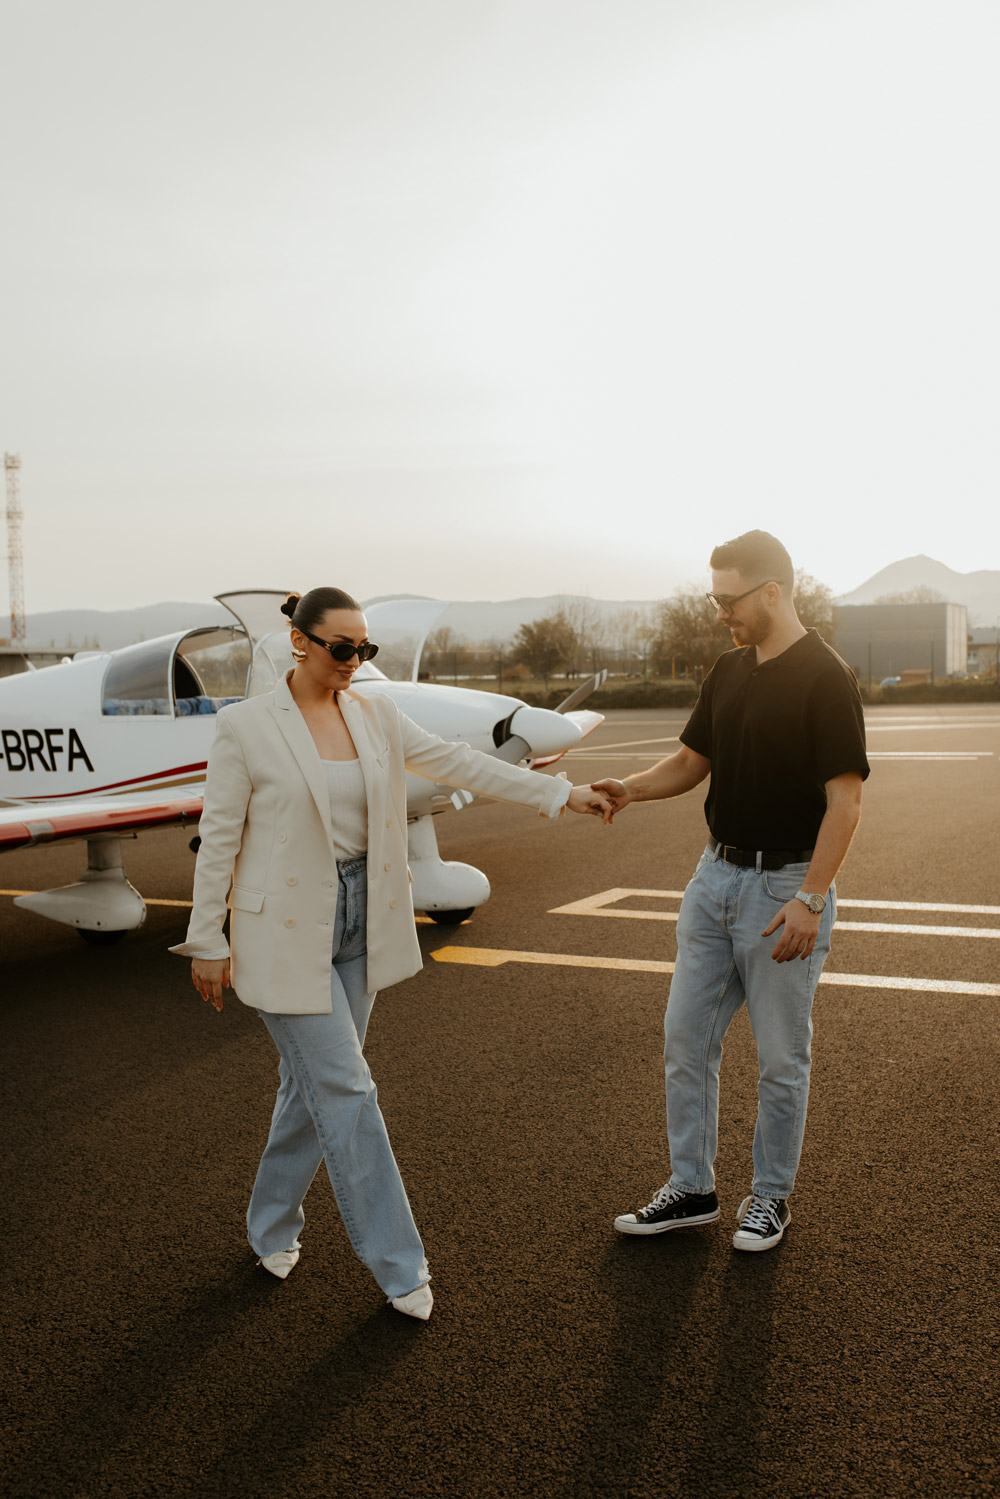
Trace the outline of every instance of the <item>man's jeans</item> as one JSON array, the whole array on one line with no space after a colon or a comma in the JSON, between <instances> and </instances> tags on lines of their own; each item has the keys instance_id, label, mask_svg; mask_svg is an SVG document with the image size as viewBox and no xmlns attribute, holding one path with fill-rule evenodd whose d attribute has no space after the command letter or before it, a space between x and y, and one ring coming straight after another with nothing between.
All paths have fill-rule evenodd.
<instances>
[{"instance_id":1,"label":"man's jeans","mask_svg":"<svg viewBox=\"0 0 1000 1499\"><path fill-rule=\"evenodd\" d=\"M260 1011L280 1054L279 1087L268 1140L259 1166L247 1216L249 1244L260 1257L298 1246L298 1236L304 1224L303 1199L323 1158L351 1244L389 1298L405 1294L430 1279L428 1267L377 1100L377 1090L361 1050L375 996L366 991L366 861L360 857L338 866L339 886L331 975L332 1014L279 1014Z\"/></svg>"},{"instance_id":2,"label":"man's jeans","mask_svg":"<svg viewBox=\"0 0 1000 1499\"><path fill-rule=\"evenodd\" d=\"M829 947L836 910L835 891L831 888L811 957L778 964L770 957L783 929L764 939L761 934L780 909L802 886L808 864L790 864L774 872L731 866L707 848L684 895L677 929L678 955L665 1018L665 1075L672 1186L697 1194L713 1191L718 1132L719 1073L725 1032L745 1001L759 1057L758 1112L753 1148L754 1194L782 1200L793 1190L804 1134L809 1084L812 999Z\"/></svg>"}]
</instances>

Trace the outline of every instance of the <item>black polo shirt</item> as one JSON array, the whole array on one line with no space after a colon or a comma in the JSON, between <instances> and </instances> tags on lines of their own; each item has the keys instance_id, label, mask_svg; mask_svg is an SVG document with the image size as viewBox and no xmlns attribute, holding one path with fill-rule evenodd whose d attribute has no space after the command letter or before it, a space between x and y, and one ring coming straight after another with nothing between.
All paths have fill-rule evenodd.
<instances>
[{"instance_id":1,"label":"black polo shirt","mask_svg":"<svg viewBox=\"0 0 1000 1499\"><path fill-rule=\"evenodd\" d=\"M866 779L869 773L861 698L852 670L813 629L779 656L758 664L754 645L725 653L705 678L696 706L680 737L682 743L711 761L711 776L705 809L710 831L719 841L743 849L803 850L813 848L826 807L825 782L852 770Z\"/></svg>"}]
</instances>

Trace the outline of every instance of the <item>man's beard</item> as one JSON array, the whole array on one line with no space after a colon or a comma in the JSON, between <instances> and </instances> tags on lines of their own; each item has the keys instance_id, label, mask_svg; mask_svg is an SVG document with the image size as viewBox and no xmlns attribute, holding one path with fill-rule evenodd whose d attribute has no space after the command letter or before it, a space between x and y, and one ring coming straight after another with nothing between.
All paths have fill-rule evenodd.
<instances>
[{"instance_id":1,"label":"man's beard","mask_svg":"<svg viewBox=\"0 0 1000 1499\"><path fill-rule=\"evenodd\" d=\"M744 647L748 645L757 646L763 643L771 633L773 622L769 612L762 606L758 604L752 613L744 611L745 618L731 622L727 625L737 645Z\"/></svg>"}]
</instances>

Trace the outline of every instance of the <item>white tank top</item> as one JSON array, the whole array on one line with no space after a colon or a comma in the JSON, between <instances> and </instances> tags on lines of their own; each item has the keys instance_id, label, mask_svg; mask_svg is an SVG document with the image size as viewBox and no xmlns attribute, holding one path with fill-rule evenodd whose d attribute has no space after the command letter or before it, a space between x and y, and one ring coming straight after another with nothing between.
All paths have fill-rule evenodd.
<instances>
[{"instance_id":1,"label":"white tank top","mask_svg":"<svg viewBox=\"0 0 1000 1499\"><path fill-rule=\"evenodd\" d=\"M359 760L333 761L322 759L322 763L327 779L331 812L331 824L335 855L338 863L367 853L368 840L367 817L368 810L365 783Z\"/></svg>"}]
</instances>

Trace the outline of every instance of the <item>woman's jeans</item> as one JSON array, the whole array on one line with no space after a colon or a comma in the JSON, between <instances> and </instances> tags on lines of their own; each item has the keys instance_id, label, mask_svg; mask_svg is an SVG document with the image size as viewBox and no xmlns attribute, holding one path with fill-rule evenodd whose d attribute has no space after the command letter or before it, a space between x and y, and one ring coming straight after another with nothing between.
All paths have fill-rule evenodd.
<instances>
[{"instance_id":1,"label":"woman's jeans","mask_svg":"<svg viewBox=\"0 0 1000 1499\"><path fill-rule=\"evenodd\" d=\"M706 1193L714 1190L714 1162L717 1150L719 1077L724 1035L745 1001L759 1057L758 1112L753 1148L754 1194L782 1200L793 1190L803 1140L809 1087L812 1000L828 950L837 906L832 886L811 957L778 964L771 956L782 929L763 939L762 932L802 886L808 864L789 864L774 872L729 865L707 848L684 895L677 928L678 954L665 1017L665 1065L668 1132L672 1170L671 1185L687 1192Z\"/></svg>"},{"instance_id":2,"label":"woman's jeans","mask_svg":"<svg viewBox=\"0 0 1000 1499\"><path fill-rule=\"evenodd\" d=\"M331 975L332 1014L282 1014L260 1011L280 1054L279 1087L268 1140L261 1159L247 1215L249 1243L260 1257L299 1246L297 1238L304 1224L303 1199L323 1158L348 1235L358 1257L366 1264L388 1298L404 1295L429 1279L427 1263L378 1104L376 1087L361 1050L375 995L366 992L367 861L362 857L338 865L339 883Z\"/></svg>"}]
</instances>

